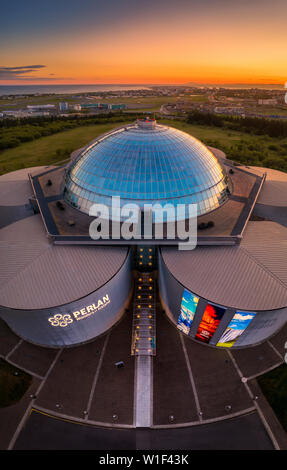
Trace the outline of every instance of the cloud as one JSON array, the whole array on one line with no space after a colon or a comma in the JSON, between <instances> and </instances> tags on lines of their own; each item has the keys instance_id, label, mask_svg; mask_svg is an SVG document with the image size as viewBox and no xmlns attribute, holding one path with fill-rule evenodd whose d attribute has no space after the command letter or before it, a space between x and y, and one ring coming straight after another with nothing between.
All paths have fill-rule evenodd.
<instances>
[{"instance_id":1,"label":"cloud","mask_svg":"<svg viewBox=\"0 0 287 470\"><path fill-rule=\"evenodd\" d=\"M242 314L236 313L234 316L233 320L244 320L242 321L250 320L254 318L254 313L253 315L247 314Z\"/></svg>"},{"instance_id":2,"label":"cloud","mask_svg":"<svg viewBox=\"0 0 287 470\"><path fill-rule=\"evenodd\" d=\"M26 79L34 78L32 74L46 67L45 65L29 65L25 66L18 66L12 67L0 66L0 80Z\"/></svg>"}]
</instances>

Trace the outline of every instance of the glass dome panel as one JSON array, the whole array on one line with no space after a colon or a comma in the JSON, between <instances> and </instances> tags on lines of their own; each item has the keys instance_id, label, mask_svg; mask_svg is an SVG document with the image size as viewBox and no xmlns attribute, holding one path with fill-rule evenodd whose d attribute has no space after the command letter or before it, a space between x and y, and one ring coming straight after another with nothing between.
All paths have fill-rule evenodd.
<instances>
[{"instance_id":1,"label":"glass dome panel","mask_svg":"<svg viewBox=\"0 0 287 470\"><path fill-rule=\"evenodd\" d=\"M159 203L163 205L170 202L178 204L198 203L198 214L201 215L217 208L227 200L227 186L223 170L216 158L208 148L198 140L186 133L171 127L159 125L154 121L144 120L111 132L101 137L82 151L78 158L69 165L66 174L64 196L67 201L80 210L87 213L90 206L86 201L94 203L102 201L104 196L107 205L111 206L113 196L121 196L121 205L127 203L137 203L143 208L144 203ZM85 203L81 205L79 195L84 193Z\"/></svg>"}]
</instances>

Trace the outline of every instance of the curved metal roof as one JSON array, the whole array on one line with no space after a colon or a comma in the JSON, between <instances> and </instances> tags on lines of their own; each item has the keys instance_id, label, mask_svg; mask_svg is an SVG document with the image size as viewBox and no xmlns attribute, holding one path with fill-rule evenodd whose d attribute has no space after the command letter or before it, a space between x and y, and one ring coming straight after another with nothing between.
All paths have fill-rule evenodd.
<instances>
[{"instance_id":1,"label":"curved metal roof","mask_svg":"<svg viewBox=\"0 0 287 470\"><path fill-rule=\"evenodd\" d=\"M34 173L45 169L49 167L45 166L40 166L38 167L34 167L17 170L6 174L0 175L0 206L19 206L28 203L29 197L31 197L33 193L28 177L28 173ZM50 168L54 168L51 165Z\"/></svg>"},{"instance_id":2,"label":"curved metal roof","mask_svg":"<svg viewBox=\"0 0 287 470\"><path fill-rule=\"evenodd\" d=\"M92 203L99 203L111 206L111 196L120 196L124 203L130 202L135 203L143 207L144 203L177 204L198 203L198 214L204 214L220 206L227 198L225 176L221 167L214 155L204 144L188 134L177 129L157 124L153 121L143 120L131 125L117 129L103 136L82 151L78 157L71 164L67 171L65 193L65 199L80 210L87 213Z\"/></svg>"},{"instance_id":3,"label":"curved metal roof","mask_svg":"<svg viewBox=\"0 0 287 470\"><path fill-rule=\"evenodd\" d=\"M287 207L287 173L285 172L273 169L261 167L251 167L253 171L255 170L260 175L266 172L266 179L263 186L258 198L257 203L262 204L269 206L283 207Z\"/></svg>"},{"instance_id":4,"label":"curved metal roof","mask_svg":"<svg viewBox=\"0 0 287 470\"><path fill-rule=\"evenodd\" d=\"M175 278L185 287L201 297L220 305L247 310L270 310L287 307L287 228L273 222L265 221L256 222L250 221L245 232L244 238L239 246L233 247L224 246L218 247L199 247L191 251L179 251L178 249L169 247L161 249L161 253L166 266Z\"/></svg>"},{"instance_id":5,"label":"curved metal roof","mask_svg":"<svg viewBox=\"0 0 287 470\"><path fill-rule=\"evenodd\" d=\"M50 243L46 236L40 215L34 215L11 224L0 230L0 305L16 309L41 309L54 307L69 303L84 297L98 289L106 283L114 276L124 263L127 257L128 249L124 247L106 247L56 246Z\"/></svg>"}]
</instances>

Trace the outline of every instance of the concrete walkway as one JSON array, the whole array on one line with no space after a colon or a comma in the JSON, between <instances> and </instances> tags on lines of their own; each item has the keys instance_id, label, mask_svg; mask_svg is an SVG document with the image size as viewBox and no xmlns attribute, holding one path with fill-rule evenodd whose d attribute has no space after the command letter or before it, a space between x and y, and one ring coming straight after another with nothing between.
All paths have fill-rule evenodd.
<instances>
[{"instance_id":1,"label":"concrete walkway","mask_svg":"<svg viewBox=\"0 0 287 470\"><path fill-rule=\"evenodd\" d=\"M153 358L149 355L140 355L136 357L136 369L135 392L135 421L134 425L141 428L144 427L151 427L152 423L152 362Z\"/></svg>"}]
</instances>

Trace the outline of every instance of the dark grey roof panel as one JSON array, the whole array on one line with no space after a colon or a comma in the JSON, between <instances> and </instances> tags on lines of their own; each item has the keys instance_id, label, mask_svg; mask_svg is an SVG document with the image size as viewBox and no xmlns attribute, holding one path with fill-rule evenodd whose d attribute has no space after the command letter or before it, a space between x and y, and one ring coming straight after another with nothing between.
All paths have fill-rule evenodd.
<instances>
[{"instance_id":1,"label":"dark grey roof panel","mask_svg":"<svg viewBox=\"0 0 287 470\"><path fill-rule=\"evenodd\" d=\"M287 229L278 224L271 222L249 222L241 245L234 247L198 247L194 250L189 252L182 252L175 248L162 248L162 255L167 267L175 278L182 284L196 294L206 299L222 305L247 310L271 310L287 306Z\"/></svg>"},{"instance_id":2,"label":"dark grey roof panel","mask_svg":"<svg viewBox=\"0 0 287 470\"><path fill-rule=\"evenodd\" d=\"M119 269L125 261L127 254L127 248L123 247L64 246L55 246L50 243L46 236L40 215L36 215L9 225L0 231L0 255L1 259L0 270L1 285L0 290L0 305L16 309L37 309L48 308L68 303L85 296L96 290L108 281Z\"/></svg>"}]
</instances>

